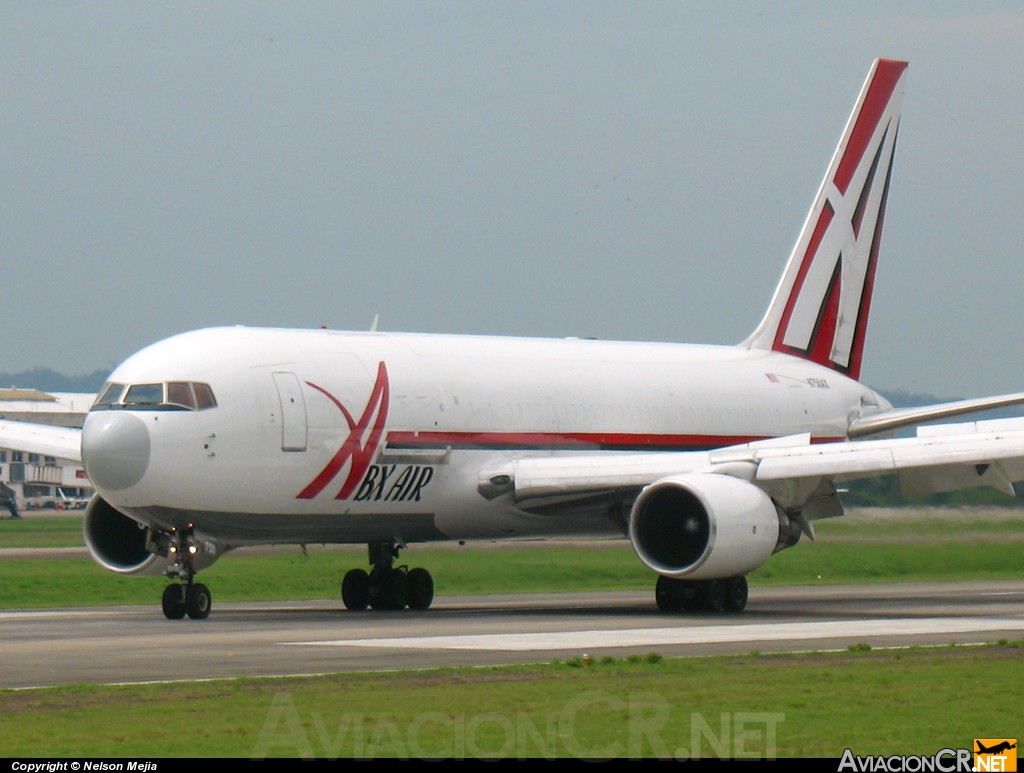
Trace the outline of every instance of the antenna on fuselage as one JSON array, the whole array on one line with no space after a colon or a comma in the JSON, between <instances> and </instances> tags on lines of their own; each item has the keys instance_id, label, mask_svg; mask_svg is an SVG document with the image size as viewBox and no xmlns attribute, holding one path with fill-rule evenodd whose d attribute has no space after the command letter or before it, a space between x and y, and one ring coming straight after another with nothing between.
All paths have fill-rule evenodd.
<instances>
[{"instance_id":1,"label":"antenna on fuselage","mask_svg":"<svg viewBox=\"0 0 1024 773\"><path fill-rule=\"evenodd\" d=\"M373 320L371 324L369 332L377 332L378 330L379 317L380 317L379 313L375 313Z\"/></svg>"}]
</instances>

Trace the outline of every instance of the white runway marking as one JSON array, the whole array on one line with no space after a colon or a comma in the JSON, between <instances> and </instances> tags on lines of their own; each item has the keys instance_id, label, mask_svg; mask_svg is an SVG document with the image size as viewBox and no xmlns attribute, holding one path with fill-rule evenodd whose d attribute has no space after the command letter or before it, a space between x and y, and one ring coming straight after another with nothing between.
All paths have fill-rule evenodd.
<instances>
[{"instance_id":1,"label":"white runway marking","mask_svg":"<svg viewBox=\"0 0 1024 773\"><path fill-rule=\"evenodd\" d=\"M0 613L0 621L11 620L15 621L24 620L37 620L68 618L97 619L98 615L97 610L93 609L72 610L62 609L49 610L5 611ZM102 615L108 618L115 615L120 615L125 613L114 608L107 608L102 611Z\"/></svg>"},{"instance_id":2,"label":"white runway marking","mask_svg":"<svg viewBox=\"0 0 1024 773\"><path fill-rule=\"evenodd\" d=\"M1024 630L1024 617L979 618L923 618L858 620L808 623L782 624L721 625L642 629L573 631L513 634L497 634L365 639L346 639L289 643L301 646L368 647L377 648L524 651L574 649L589 650L604 648L665 645L824 639L916 634L956 634L1004 630Z\"/></svg>"}]
</instances>

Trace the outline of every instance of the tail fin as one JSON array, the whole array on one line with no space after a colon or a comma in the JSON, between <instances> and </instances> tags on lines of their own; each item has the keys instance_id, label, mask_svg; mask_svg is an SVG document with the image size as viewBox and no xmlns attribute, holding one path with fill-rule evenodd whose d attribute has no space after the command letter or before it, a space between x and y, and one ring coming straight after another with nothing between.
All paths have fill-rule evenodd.
<instances>
[{"instance_id":1,"label":"tail fin","mask_svg":"<svg viewBox=\"0 0 1024 773\"><path fill-rule=\"evenodd\" d=\"M785 352L829 367L859 379L863 345L896 142L907 62L879 59L873 64L765 317L751 336L742 344L750 348Z\"/></svg>"}]
</instances>

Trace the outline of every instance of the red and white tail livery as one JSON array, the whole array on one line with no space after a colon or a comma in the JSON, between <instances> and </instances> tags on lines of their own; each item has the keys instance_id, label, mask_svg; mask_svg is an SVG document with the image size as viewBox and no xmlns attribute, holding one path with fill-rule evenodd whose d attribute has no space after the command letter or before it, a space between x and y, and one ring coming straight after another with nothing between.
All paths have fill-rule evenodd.
<instances>
[{"instance_id":1,"label":"red and white tail livery","mask_svg":"<svg viewBox=\"0 0 1024 773\"><path fill-rule=\"evenodd\" d=\"M772 350L803 357L858 379L861 369L864 340L896 144L907 62L882 59L875 61L814 202L766 316L745 344L754 349Z\"/></svg>"}]
</instances>

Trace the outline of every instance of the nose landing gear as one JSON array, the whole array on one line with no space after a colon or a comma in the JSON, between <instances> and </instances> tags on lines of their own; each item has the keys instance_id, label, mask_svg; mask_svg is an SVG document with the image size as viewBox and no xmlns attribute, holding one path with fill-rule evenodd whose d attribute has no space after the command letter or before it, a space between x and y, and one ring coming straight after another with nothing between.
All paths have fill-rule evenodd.
<instances>
[{"instance_id":1,"label":"nose landing gear","mask_svg":"<svg viewBox=\"0 0 1024 773\"><path fill-rule=\"evenodd\" d=\"M212 598L208 587L201 583L182 582L169 584L164 590L162 600L162 607L165 617L174 620L182 619L186 615L192 619L204 619L208 617L212 607Z\"/></svg>"},{"instance_id":2,"label":"nose landing gear","mask_svg":"<svg viewBox=\"0 0 1024 773\"><path fill-rule=\"evenodd\" d=\"M206 584L192 582L196 573L193 558L198 551L191 529L183 531L176 530L170 533L166 554L177 559L168 569L166 573L168 577L177 577L179 581L173 582L165 587L162 597L162 609L166 619L179 620L187 616L193 620L205 619L209 616L212 606L212 596Z\"/></svg>"}]
</instances>

